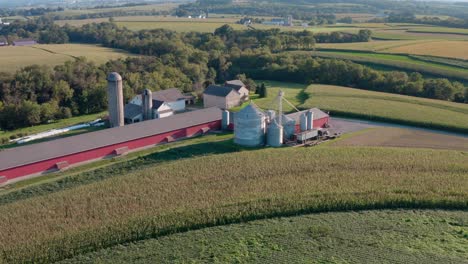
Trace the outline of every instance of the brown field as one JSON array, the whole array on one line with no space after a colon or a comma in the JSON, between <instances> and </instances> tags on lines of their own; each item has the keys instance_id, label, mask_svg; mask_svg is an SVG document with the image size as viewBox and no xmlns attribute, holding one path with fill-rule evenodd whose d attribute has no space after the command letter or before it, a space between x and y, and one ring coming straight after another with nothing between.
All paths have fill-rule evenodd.
<instances>
[{"instance_id":1,"label":"brown field","mask_svg":"<svg viewBox=\"0 0 468 264\"><path fill-rule=\"evenodd\" d=\"M390 147L419 148L440 149L468 151L468 137L455 136L443 134L433 133L421 130L406 129L400 128L394 128L388 127L382 128L374 128L361 132L333 143L331 144L334 146L369 146Z\"/></svg>"},{"instance_id":2,"label":"brown field","mask_svg":"<svg viewBox=\"0 0 468 264\"><path fill-rule=\"evenodd\" d=\"M396 47L390 48L387 52L400 53L404 53L420 55L427 55L452 58L463 59L468 60L468 41L438 41L434 42L422 42L416 43L409 45L403 45Z\"/></svg>"}]
</instances>

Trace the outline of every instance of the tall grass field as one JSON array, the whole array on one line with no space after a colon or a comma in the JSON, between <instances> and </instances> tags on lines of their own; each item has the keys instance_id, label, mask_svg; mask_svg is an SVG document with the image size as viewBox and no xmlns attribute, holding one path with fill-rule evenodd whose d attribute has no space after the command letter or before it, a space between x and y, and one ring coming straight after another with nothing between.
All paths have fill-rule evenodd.
<instances>
[{"instance_id":1,"label":"tall grass field","mask_svg":"<svg viewBox=\"0 0 468 264\"><path fill-rule=\"evenodd\" d=\"M299 107L304 108L318 107L326 111L330 111L332 116L337 115L381 121L393 122L410 125L468 133L468 105L437 100L385 93L369 91L337 86L323 85L310 85L305 91L309 98Z\"/></svg>"},{"instance_id":2,"label":"tall grass field","mask_svg":"<svg viewBox=\"0 0 468 264\"><path fill-rule=\"evenodd\" d=\"M126 242L148 239L186 230L277 216L286 216L326 211L394 208L429 208L462 209L468 207L468 165L465 152L452 151L370 148L339 148L322 146L314 148L263 149L189 159L157 165L97 182L79 186L54 193L0 205L0 258L3 262L12 263L25 262L48 263Z\"/></svg>"}]
</instances>

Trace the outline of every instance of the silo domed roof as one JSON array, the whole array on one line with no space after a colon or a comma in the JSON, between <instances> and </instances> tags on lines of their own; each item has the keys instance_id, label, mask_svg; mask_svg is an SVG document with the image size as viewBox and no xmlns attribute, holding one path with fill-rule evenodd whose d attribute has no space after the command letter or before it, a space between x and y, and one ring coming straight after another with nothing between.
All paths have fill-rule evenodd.
<instances>
[{"instance_id":1,"label":"silo domed roof","mask_svg":"<svg viewBox=\"0 0 468 264\"><path fill-rule=\"evenodd\" d=\"M264 117L265 115L265 113L260 110L252 101L250 104L245 107L237 113L236 112L236 116L247 116L251 117L255 116Z\"/></svg>"},{"instance_id":2,"label":"silo domed roof","mask_svg":"<svg viewBox=\"0 0 468 264\"><path fill-rule=\"evenodd\" d=\"M122 81L122 78L120 74L116 72L113 72L109 74L107 78L108 81L112 81L114 82L118 81Z\"/></svg>"}]
</instances>

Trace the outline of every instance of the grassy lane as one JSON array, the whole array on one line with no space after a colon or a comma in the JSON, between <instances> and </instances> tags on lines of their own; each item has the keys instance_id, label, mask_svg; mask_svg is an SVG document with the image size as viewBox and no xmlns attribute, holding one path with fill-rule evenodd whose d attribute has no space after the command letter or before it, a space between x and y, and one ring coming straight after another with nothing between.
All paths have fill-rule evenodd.
<instances>
[{"instance_id":1,"label":"grassy lane","mask_svg":"<svg viewBox=\"0 0 468 264\"><path fill-rule=\"evenodd\" d=\"M468 105L448 102L437 100L414 97L369 91L337 86L323 85L311 85L304 91L310 96L300 108L318 107L325 110L330 111L332 115L337 115L361 118L379 121L384 121L410 125L453 131L457 132L468 133Z\"/></svg>"},{"instance_id":2,"label":"grassy lane","mask_svg":"<svg viewBox=\"0 0 468 264\"><path fill-rule=\"evenodd\" d=\"M393 208L435 208L466 209L468 205L468 168L466 153L455 151L443 151L382 148L337 148L324 146L312 148L267 149L194 158L149 167L130 173L66 190L0 206L0 238L1 258L6 262L21 262L25 261L50 262L126 242L156 237L185 230L263 218L327 211Z\"/></svg>"},{"instance_id":3,"label":"grassy lane","mask_svg":"<svg viewBox=\"0 0 468 264\"><path fill-rule=\"evenodd\" d=\"M306 263L457 263L465 263L468 258L467 242L468 232L468 211L375 211L326 213L258 221L240 224L216 227L176 234L156 239L121 245L64 261L62 263L184 263L216 263L289 263L293 262Z\"/></svg>"}]
</instances>

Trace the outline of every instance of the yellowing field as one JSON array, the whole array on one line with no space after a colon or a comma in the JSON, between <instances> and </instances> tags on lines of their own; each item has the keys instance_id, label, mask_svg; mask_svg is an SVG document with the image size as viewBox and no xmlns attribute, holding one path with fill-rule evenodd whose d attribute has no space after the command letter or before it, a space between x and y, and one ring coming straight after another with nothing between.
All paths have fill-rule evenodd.
<instances>
[{"instance_id":1,"label":"yellowing field","mask_svg":"<svg viewBox=\"0 0 468 264\"><path fill-rule=\"evenodd\" d=\"M420 55L427 55L468 60L468 41L436 41L432 42L421 42L408 45L402 45L388 49L388 52L399 53L404 53Z\"/></svg>"},{"instance_id":2,"label":"yellowing field","mask_svg":"<svg viewBox=\"0 0 468 264\"><path fill-rule=\"evenodd\" d=\"M4 47L0 47L0 57L1 59L0 72L14 72L19 69L34 64L54 66L60 64L78 57L87 57L88 59L97 63L103 63L109 60L121 58L129 56L127 52L119 50L92 45L78 44L52 44L48 45L42 45L19 47L12 46Z\"/></svg>"}]
</instances>

